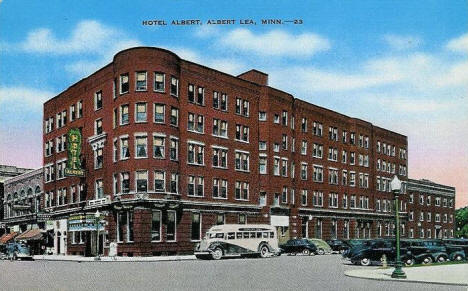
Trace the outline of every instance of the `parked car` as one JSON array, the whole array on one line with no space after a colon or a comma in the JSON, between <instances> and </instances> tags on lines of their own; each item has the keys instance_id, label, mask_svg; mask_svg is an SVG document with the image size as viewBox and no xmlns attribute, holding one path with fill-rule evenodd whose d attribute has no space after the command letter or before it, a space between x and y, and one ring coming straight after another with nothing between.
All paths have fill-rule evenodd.
<instances>
[{"instance_id":1,"label":"parked car","mask_svg":"<svg viewBox=\"0 0 468 291\"><path fill-rule=\"evenodd\" d=\"M344 251L342 254L343 259L349 259L355 253L358 251L367 244L368 244L370 240L368 239L350 239L352 240L348 240L345 242L349 245L349 249Z\"/></svg>"},{"instance_id":2,"label":"parked car","mask_svg":"<svg viewBox=\"0 0 468 291\"><path fill-rule=\"evenodd\" d=\"M403 247L407 248L408 252L411 254L411 258L408 256L406 264L410 265L416 263L429 264L435 262L443 262L449 259L449 254L448 256L447 250L443 242L439 240L435 239L406 239L401 241ZM409 260L413 260L412 262Z\"/></svg>"},{"instance_id":3,"label":"parked car","mask_svg":"<svg viewBox=\"0 0 468 291\"><path fill-rule=\"evenodd\" d=\"M458 239L453 238L449 239L444 239L443 242L445 243L446 247L455 246L453 247L458 247L462 248L464 252L465 258L468 258L468 239Z\"/></svg>"},{"instance_id":4,"label":"parked car","mask_svg":"<svg viewBox=\"0 0 468 291\"><path fill-rule=\"evenodd\" d=\"M307 239L290 239L292 240L288 240L285 244L280 245L280 248L282 253L295 254L301 253L305 255L317 254L317 249L316 245L309 240Z\"/></svg>"},{"instance_id":5,"label":"parked car","mask_svg":"<svg viewBox=\"0 0 468 291\"><path fill-rule=\"evenodd\" d=\"M380 264L383 257L385 255L387 262L390 264L394 263L396 259L396 249L394 240L384 239L378 239L374 240L371 240L363 244L360 248L356 248L352 254L349 259L354 264L360 264L364 266L368 266L374 264ZM407 258L412 256L408 252L406 248L402 246L400 249L400 254L402 262L408 262Z\"/></svg>"},{"instance_id":6,"label":"parked car","mask_svg":"<svg viewBox=\"0 0 468 291\"><path fill-rule=\"evenodd\" d=\"M316 246L318 255L330 254L332 251L331 247L323 240L315 238L309 238L308 240L313 244Z\"/></svg>"},{"instance_id":7,"label":"parked car","mask_svg":"<svg viewBox=\"0 0 468 291\"><path fill-rule=\"evenodd\" d=\"M343 253L351 247L345 242L345 241L337 239L332 239L326 241L329 246L331 247L332 251L336 252Z\"/></svg>"},{"instance_id":8,"label":"parked car","mask_svg":"<svg viewBox=\"0 0 468 291\"><path fill-rule=\"evenodd\" d=\"M24 260L28 259L32 261L33 257L30 252L30 249L26 244L17 242L11 242L6 245L6 254L9 260Z\"/></svg>"}]
</instances>

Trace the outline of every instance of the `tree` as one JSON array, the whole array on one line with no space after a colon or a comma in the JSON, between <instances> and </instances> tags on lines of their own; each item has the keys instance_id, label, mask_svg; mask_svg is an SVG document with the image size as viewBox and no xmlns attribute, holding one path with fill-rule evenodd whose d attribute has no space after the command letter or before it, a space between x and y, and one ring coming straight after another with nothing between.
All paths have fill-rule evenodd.
<instances>
[{"instance_id":1,"label":"tree","mask_svg":"<svg viewBox=\"0 0 468 291\"><path fill-rule=\"evenodd\" d=\"M455 212L455 233L456 237L463 238L468 238L468 207L464 207L464 208L457 209Z\"/></svg>"}]
</instances>

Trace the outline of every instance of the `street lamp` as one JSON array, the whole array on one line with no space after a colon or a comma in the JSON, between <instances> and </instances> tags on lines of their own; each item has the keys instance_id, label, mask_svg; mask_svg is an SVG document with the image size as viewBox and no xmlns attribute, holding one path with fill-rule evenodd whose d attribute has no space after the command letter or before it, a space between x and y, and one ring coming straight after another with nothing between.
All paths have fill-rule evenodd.
<instances>
[{"instance_id":1,"label":"street lamp","mask_svg":"<svg viewBox=\"0 0 468 291\"><path fill-rule=\"evenodd\" d=\"M100 214L99 210L97 210L94 215L95 219L96 227L96 253L95 260L98 261L100 260L99 251L99 228Z\"/></svg>"},{"instance_id":2,"label":"street lamp","mask_svg":"<svg viewBox=\"0 0 468 291\"><path fill-rule=\"evenodd\" d=\"M399 199L398 199L401 189L402 183L395 174L390 184L391 190L395 197L395 211L396 233L396 256L395 269L390 277L401 279L406 279L406 275L402 269L402 264L400 254L400 232L399 209Z\"/></svg>"}]
</instances>

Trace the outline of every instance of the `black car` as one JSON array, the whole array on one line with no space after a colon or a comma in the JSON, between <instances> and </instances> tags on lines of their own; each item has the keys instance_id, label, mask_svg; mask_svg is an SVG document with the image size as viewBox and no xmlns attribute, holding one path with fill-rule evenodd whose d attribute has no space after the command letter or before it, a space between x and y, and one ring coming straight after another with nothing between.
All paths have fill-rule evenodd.
<instances>
[{"instance_id":1,"label":"black car","mask_svg":"<svg viewBox=\"0 0 468 291\"><path fill-rule=\"evenodd\" d=\"M464 252L465 258L468 258L468 239L458 239L453 238L449 239L444 239L443 242L445 243L446 247L457 247L461 248Z\"/></svg>"},{"instance_id":2,"label":"black car","mask_svg":"<svg viewBox=\"0 0 468 291\"><path fill-rule=\"evenodd\" d=\"M353 264L360 264L364 266L368 266L374 264L381 264L384 254L388 263L394 263L396 259L396 249L394 240L378 239L374 240L371 240L365 243L360 247L353 250L352 254L349 258ZM407 262L407 257L410 255L405 247L401 247L400 252L401 258L403 262Z\"/></svg>"},{"instance_id":3,"label":"black car","mask_svg":"<svg viewBox=\"0 0 468 291\"><path fill-rule=\"evenodd\" d=\"M307 239L290 239L292 240L288 240L285 244L280 245L281 253L294 254L303 253L301 254L307 255L316 254L317 252L317 247Z\"/></svg>"},{"instance_id":4,"label":"black car","mask_svg":"<svg viewBox=\"0 0 468 291\"><path fill-rule=\"evenodd\" d=\"M326 240L326 241L330 246L332 250L332 251L341 253L341 254L343 253L351 247L345 241L337 239L332 239L330 240Z\"/></svg>"},{"instance_id":5,"label":"black car","mask_svg":"<svg viewBox=\"0 0 468 291\"><path fill-rule=\"evenodd\" d=\"M429 264L435 262L443 262L450 258L448 252L447 254L447 249L442 241L435 239L406 239L401 241L402 247L406 248L411 257L407 257L405 263L409 265L416 263Z\"/></svg>"}]
</instances>

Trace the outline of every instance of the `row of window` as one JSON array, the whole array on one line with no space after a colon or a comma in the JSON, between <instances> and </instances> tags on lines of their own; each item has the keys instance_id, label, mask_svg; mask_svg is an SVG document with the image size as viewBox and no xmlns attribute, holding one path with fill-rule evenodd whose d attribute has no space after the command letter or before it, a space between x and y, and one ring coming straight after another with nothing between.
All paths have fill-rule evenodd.
<instances>
[{"instance_id":1,"label":"row of window","mask_svg":"<svg viewBox=\"0 0 468 291\"><path fill-rule=\"evenodd\" d=\"M418 233L419 237L417 238L453 238L454 236L453 229L435 229L433 235L431 229L428 228L425 233L424 228L420 227ZM410 228L409 231L409 237L411 238L415 238L415 235L414 228ZM440 231L439 232L439 233L436 232Z\"/></svg>"},{"instance_id":2,"label":"row of window","mask_svg":"<svg viewBox=\"0 0 468 291\"><path fill-rule=\"evenodd\" d=\"M419 219L417 219L421 222L428 221L426 222L431 222L432 220L432 214L433 213L429 212L424 213L424 211L420 211L419 214ZM450 214L450 217L447 213L443 213L443 223L453 223L453 214ZM411 211L408 214L408 220L410 221L414 221L415 217L414 218L414 213L415 212ZM441 222L441 214L437 213L435 213L434 217L435 217L434 221L437 222Z\"/></svg>"},{"instance_id":3,"label":"row of window","mask_svg":"<svg viewBox=\"0 0 468 291\"><path fill-rule=\"evenodd\" d=\"M434 198L434 206L443 207L448 207L453 208L454 206L454 199L452 198L442 198L438 196ZM426 194L420 193L419 196L419 203L420 205L424 205L431 206L432 204L432 196L428 194ZM410 192L409 197L409 203L414 203L414 194ZM426 200L424 199L426 196Z\"/></svg>"},{"instance_id":4,"label":"row of window","mask_svg":"<svg viewBox=\"0 0 468 291\"><path fill-rule=\"evenodd\" d=\"M44 121L44 132L46 133L50 133L54 128L54 120L55 122L55 128L59 129L67 124L67 110L63 110L63 111L56 114L55 119L53 118L55 117L50 117ZM76 119L83 117L83 101L81 100L76 103L77 104L72 104L69 108L69 121L72 122Z\"/></svg>"},{"instance_id":5,"label":"row of window","mask_svg":"<svg viewBox=\"0 0 468 291\"><path fill-rule=\"evenodd\" d=\"M51 207L64 205L76 203L80 202L85 198L80 196L84 193L84 187L83 183L78 185L73 185L69 187L64 187L60 188L55 191L49 191L45 193L44 202L46 208Z\"/></svg>"}]
</instances>

